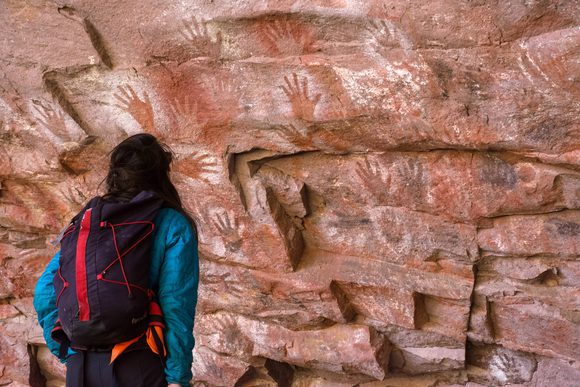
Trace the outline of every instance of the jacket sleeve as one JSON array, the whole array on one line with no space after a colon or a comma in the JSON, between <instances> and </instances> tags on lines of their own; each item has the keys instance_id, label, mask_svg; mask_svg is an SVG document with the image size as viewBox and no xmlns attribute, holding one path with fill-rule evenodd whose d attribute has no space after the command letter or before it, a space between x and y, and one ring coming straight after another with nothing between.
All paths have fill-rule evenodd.
<instances>
[{"instance_id":1,"label":"jacket sleeve","mask_svg":"<svg viewBox=\"0 0 580 387\"><path fill-rule=\"evenodd\" d=\"M191 368L192 364L192 351L195 343L193 333L199 275L199 267L196 235L186 218L179 214L172 219L166 239L166 249L159 276L158 299L164 315L166 327L165 338L168 355L166 362L166 378L168 383L177 383L183 386L188 386L192 376Z\"/></svg>"},{"instance_id":2,"label":"jacket sleeve","mask_svg":"<svg viewBox=\"0 0 580 387\"><path fill-rule=\"evenodd\" d=\"M59 266L60 250L53 257L38 281L35 288L33 303L38 317L38 321L43 330L43 335L48 347L53 354L58 357L60 345L51 338L51 332L58 317L58 313L56 305L56 296L53 284L53 278L57 271ZM66 360L61 358L60 361L63 362Z\"/></svg>"}]
</instances>

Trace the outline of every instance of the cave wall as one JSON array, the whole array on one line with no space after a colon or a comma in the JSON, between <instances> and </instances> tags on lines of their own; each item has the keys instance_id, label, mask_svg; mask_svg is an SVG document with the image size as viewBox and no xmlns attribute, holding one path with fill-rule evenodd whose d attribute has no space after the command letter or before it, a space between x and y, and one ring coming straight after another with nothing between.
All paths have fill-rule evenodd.
<instances>
[{"instance_id":1,"label":"cave wall","mask_svg":"<svg viewBox=\"0 0 580 387\"><path fill-rule=\"evenodd\" d=\"M481 385L572 386L580 384L580 83L580 8L575 0L430 0L291 0L173 1L5 0L0 2L0 373L0 385L61 385L63 369L46 350L32 307L33 285L56 249L50 243L75 212L98 191L107 166L107 151L126 136L144 131L157 135L176 152L172 176L200 231L201 282L195 332L194 380L202 385L385 386Z\"/></svg>"}]
</instances>

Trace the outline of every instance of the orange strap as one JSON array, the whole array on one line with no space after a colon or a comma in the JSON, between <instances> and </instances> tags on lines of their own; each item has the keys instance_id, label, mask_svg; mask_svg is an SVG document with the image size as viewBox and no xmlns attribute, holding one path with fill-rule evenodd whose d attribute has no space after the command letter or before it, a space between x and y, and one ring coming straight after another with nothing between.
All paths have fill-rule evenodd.
<instances>
[{"instance_id":1,"label":"orange strap","mask_svg":"<svg viewBox=\"0 0 580 387\"><path fill-rule=\"evenodd\" d=\"M158 326L150 325L145 334L147 343L151 350L155 353L164 357L167 356L162 327ZM133 339L117 344L113 347L111 355L110 364L111 364L131 345L136 342L143 337L143 333L137 337ZM158 337L161 345L162 355L161 355L155 339L153 329Z\"/></svg>"},{"instance_id":2,"label":"orange strap","mask_svg":"<svg viewBox=\"0 0 580 387\"><path fill-rule=\"evenodd\" d=\"M146 339L149 346L153 352L164 357L167 355L166 349L164 341L163 332L162 328L159 326L150 326L146 333ZM161 355L159 348L158 350L156 341L154 337L154 333L156 333L161 345L162 353Z\"/></svg>"},{"instance_id":3,"label":"orange strap","mask_svg":"<svg viewBox=\"0 0 580 387\"><path fill-rule=\"evenodd\" d=\"M131 345L139 340L144 335L146 335L146 342L153 352L163 357L163 358L167 356L166 346L165 345L163 332L165 328L163 321L163 315L160 306L154 299L154 293L150 290L148 294L150 298L149 311L149 325L146 332L132 339L115 345L112 350L110 364L111 364ZM162 348L158 348L158 341L161 347Z\"/></svg>"},{"instance_id":4,"label":"orange strap","mask_svg":"<svg viewBox=\"0 0 580 387\"><path fill-rule=\"evenodd\" d=\"M143 335L143 334L135 338L115 345L112 350L110 364L112 364L116 358L122 354L130 345L138 341Z\"/></svg>"}]
</instances>

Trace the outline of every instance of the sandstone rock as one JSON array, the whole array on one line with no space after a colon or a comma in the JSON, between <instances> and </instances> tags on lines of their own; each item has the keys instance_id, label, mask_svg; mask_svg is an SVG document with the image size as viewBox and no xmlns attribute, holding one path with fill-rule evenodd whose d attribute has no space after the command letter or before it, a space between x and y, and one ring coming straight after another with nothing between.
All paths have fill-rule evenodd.
<instances>
[{"instance_id":1,"label":"sandstone rock","mask_svg":"<svg viewBox=\"0 0 580 387\"><path fill-rule=\"evenodd\" d=\"M575 150L559 154L548 154L537 152L522 153L526 156L536 158L541 161L545 163L549 163L554 164L561 165L565 167L574 169L578 170L580 163L580 150Z\"/></svg>"},{"instance_id":2,"label":"sandstone rock","mask_svg":"<svg viewBox=\"0 0 580 387\"><path fill-rule=\"evenodd\" d=\"M108 160L104 157L106 148L104 148L99 140L93 137L89 137L80 143L65 143L64 148L59 155L59 161L64 169L74 174L79 175L90 171L94 169L102 168L105 171Z\"/></svg>"},{"instance_id":3,"label":"sandstone rock","mask_svg":"<svg viewBox=\"0 0 580 387\"><path fill-rule=\"evenodd\" d=\"M392 345L393 349L391 353L390 366L391 372L397 374L401 373L414 375L428 373L451 370L463 369L465 365L465 341L461 339L458 340L438 333L418 330L414 330L406 329L391 325L386 327L379 328L388 338Z\"/></svg>"},{"instance_id":4,"label":"sandstone rock","mask_svg":"<svg viewBox=\"0 0 580 387\"><path fill-rule=\"evenodd\" d=\"M483 250L498 254L521 255L553 255L565 257L570 256L577 256L580 252L580 246L578 236L580 228L579 222L580 218L580 213L576 211L564 211L551 214L503 217L493 220L493 227L480 230L477 237L478 243Z\"/></svg>"},{"instance_id":5,"label":"sandstone rock","mask_svg":"<svg viewBox=\"0 0 580 387\"><path fill-rule=\"evenodd\" d=\"M49 261L52 255L46 255L42 251L39 255L32 249L27 251L20 251L20 255L16 257L3 257L0 261L0 276L7 278L0 287L0 297L15 297L20 298L32 296L35 284L40 274L39 269Z\"/></svg>"},{"instance_id":6,"label":"sandstone rock","mask_svg":"<svg viewBox=\"0 0 580 387\"><path fill-rule=\"evenodd\" d=\"M306 366L335 372L360 373L379 379L384 378L388 365L389 343L377 333L367 327L354 325L336 325L322 330L300 331L293 331L271 324L249 319L245 317L222 312L214 315L205 315L197 324L197 331L200 336L200 342L218 352L233 355L248 355L268 358L300 366ZM224 337L217 335L220 331L226 333Z\"/></svg>"},{"instance_id":7,"label":"sandstone rock","mask_svg":"<svg viewBox=\"0 0 580 387\"><path fill-rule=\"evenodd\" d=\"M304 255L303 264L298 272L281 277L276 275L247 270L239 272L244 276L233 275L227 266L207 265L207 284L201 284L203 291L209 291L217 296L212 297L217 308L228 305L245 314L250 304L265 316L281 319L279 314L266 312L263 308L272 308L271 302L286 304L289 312L297 307L298 311L291 314L282 320L295 325L296 321L291 315L301 310L309 318L322 317L339 322L351 315L352 303L345 292L332 285L332 281L354 283L377 289L397 287L401 290L418 293L411 298L403 294L394 300L390 300L393 304L392 308L397 308L396 303L407 310L416 310L417 305L421 312L413 313L413 318L418 319L414 326L422 326L426 328L440 329L449 333L448 322L439 325L438 321L447 320L455 321L459 324L461 333L467 329L466 315L468 307L467 299L470 295L473 284L473 276L444 271L455 276L451 282L441 275L441 271L420 270L392 264L368 260L363 262L355 257L326 254L321 251L309 251ZM264 289L270 289L274 297L267 297ZM287 299L293 300L294 307L289 306ZM361 277L360 273L377 273Z\"/></svg>"},{"instance_id":8,"label":"sandstone rock","mask_svg":"<svg viewBox=\"0 0 580 387\"><path fill-rule=\"evenodd\" d=\"M0 128L0 133L2 140L0 144L0 151L2 162L0 169L0 176L3 180L9 177L16 178L29 178L36 175L50 173L58 170L59 166L57 159L56 160L57 149L56 145L44 138L44 134L40 132L29 123L24 121L20 113L16 118L10 116L14 113L9 109L0 112L0 121L5 119L6 125Z\"/></svg>"},{"instance_id":9,"label":"sandstone rock","mask_svg":"<svg viewBox=\"0 0 580 387\"><path fill-rule=\"evenodd\" d=\"M36 322L34 318L27 318L20 314L12 318L0 322L0 331L3 333L0 336L0 350L2 363L5 368L3 373L0 377L0 383L7 384L11 383L24 386L28 385L29 381L31 362L28 350L28 340L35 328Z\"/></svg>"},{"instance_id":10,"label":"sandstone rock","mask_svg":"<svg viewBox=\"0 0 580 387\"><path fill-rule=\"evenodd\" d=\"M72 186L64 187L59 187L57 182L51 181L33 181L3 180L2 189L3 194L0 203L2 207L0 214L0 226L25 232L53 231L57 233L60 229L74 214L71 209L76 198L68 195L75 192ZM59 192L59 188L66 188L66 192Z\"/></svg>"},{"instance_id":11,"label":"sandstone rock","mask_svg":"<svg viewBox=\"0 0 580 387\"><path fill-rule=\"evenodd\" d=\"M467 376L464 371L458 371L456 372L449 372L433 373L429 375L420 375L414 376L398 375L390 377L381 382L369 382L360 384L361 387L381 387L385 386L402 387L427 387L433 385L432 383L439 383L443 385L454 386L463 386L467 381Z\"/></svg>"},{"instance_id":12,"label":"sandstone rock","mask_svg":"<svg viewBox=\"0 0 580 387\"><path fill-rule=\"evenodd\" d=\"M532 385L540 387L546 387L556 385L564 387L573 386L577 384L578 380L580 380L580 372L577 366L565 361L547 358L539 358L537 369L532 380Z\"/></svg>"},{"instance_id":13,"label":"sandstone rock","mask_svg":"<svg viewBox=\"0 0 580 387\"><path fill-rule=\"evenodd\" d=\"M11 2L7 2L2 5L2 21L3 51L3 57L13 57L13 62L23 64L27 62L42 64L50 68L58 68L96 63L100 60L98 54L93 47L90 35L84 31L81 23L68 17L65 10L60 10L48 1Z\"/></svg>"},{"instance_id":14,"label":"sandstone rock","mask_svg":"<svg viewBox=\"0 0 580 387\"><path fill-rule=\"evenodd\" d=\"M180 129L180 116L190 116L189 136L214 146L219 138L235 136L235 147L248 150L260 143L272 145L273 139L255 126L282 128L282 137L300 149L364 150L374 143L373 149L385 150L410 144L417 146L488 147L520 151L572 151L576 149L575 130L572 116L565 108L568 95L544 80L541 74L523 74L518 64L528 52L520 47L512 54L503 54L501 71L497 69L497 54L490 48L478 48L478 61L458 50L457 55L462 57L461 65L449 58L445 50L429 50L422 55L414 50L387 47L386 51L356 53L357 61L347 61L343 58L312 57L303 71L296 71L297 62L273 62L266 67L261 62L247 61L216 70L215 61L206 59L182 65L149 66L139 74L122 70L112 73L93 68L56 76L55 80L67 101L77 107L79 117L98 116L96 125L112 128L125 126L175 138L184 134L169 132ZM550 93L552 100L537 116L527 113L545 101L545 95L536 91L520 95L537 84ZM95 82L96 77L98 84L96 92L105 103L96 106L88 103L83 91ZM456 74L464 83L458 83L458 90L446 90L450 75ZM237 128L245 127L255 133L252 137L243 136L240 131L229 126L234 121ZM121 97L122 90L135 90L135 95L126 100ZM517 114L519 120L530 126L524 133L513 118ZM576 31L570 30L566 38L575 43ZM234 81L235 73L244 73L245 78ZM342 132L356 124L357 128L342 136ZM197 101L186 100L191 93L198 96ZM225 110L220 106L223 101L233 108ZM257 143L247 145L247 139L255 137ZM385 34L389 27L381 27L378 33ZM558 41L560 35L546 37ZM115 93L123 101L119 106ZM117 137L121 129L112 129Z\"/></svg>"},{"instance_id":15,"label":"sandstone rock","mask_svg":"<svg viewBox=\"0 0 580 387\"><path fill-rule=\"evenodd\" d=\"M247 270L231 270L230 266L217 264L210 261L200 263L201 282L199 292L199 307L202 312L211 313L227 309L241 314L250 315L275 322L291 329L302 329L315 326L326 321L345 323L348 319L341 309L342 306L330 284L294 281L289 281L277 276L266 276L259 273Z\"/></svg>"},{"instance_id":16,"label":"sandstone rock","mask_svg":"<svg viewBox=\"0 0 580 387\"><path fill-rule=\"evenodd\" d=\"M554 257L520 258L512 257L508 259L504 259L492 256L481 261L478 266L482 279L484 278L488 281L494 277L501 276L504 281L510 281L513 283L535 285L544 285L548 288L558 286L563 286L571 288L577 287L580 279L580 263L576 260L565 260L560 258ZM535 287L526 287L531 291ZM537 287L534 289L541 289L541 287ZM545 293L546 297L550 293Z\"/></svg>"},{"instance_id":17,"label":"sandstone rock","mask_svg":"<svg viewBox=\"0 0 580 387\"><path fill-rule=\"evenodd\" d=\"M511 350L497 346L481 345L476 343L472 343L469 348L467 362L474 366L468 369L469 380L478 382L484 385L488 385L525 384L531 381L532 377L536 371L537 363L533 355Z\"/></svg>"},{"instance_id":18,"label":"sandstone rock","mask_svg":"<svg viewBox=\"0 0 580 387\"><path fill-rule=\"evenodd\" d=\"M491 302L491 313L494 319L494 331L497 342L509 348L529 351L548 356L556 356L565 359L578 360L580 356L578 349L578 337L580 337L580 331L573 312L568 314L551 306L526 303L520 303L516 300L507 298L504 302Z\"/></svg>"},{"instance_id":19,"label":"sandstone rock","mask_svg":"<svg viewBox=\"0 0 580 387\"><path fill-rule=\"evenodd\" d=\"M58 361L58 359L50 352L46 346L39 347L36 355L36 359L43 374L47 381L47 386L54 387L60 386L64 386L65 384L66 366Z\"/></svg>"},{"instance_id":20,"label":"sandstone rock","mask_svg":"<svg viewBox=\"0 0 580 387\"><path fill-rule=\"evenodd\" d=\"M344 209L331 212L328 208L312 215L304 222L307 233L307 240L319 249L382 260L419 267L426 267L431 262L450 260L456 264L456 270L460 271L462 265L454 261L466 261L475 260L478 254L475 243L475 230L472 226L447 222L438 217L418 212L414 212L395 207L377 206L367 210L349 211Z\"/></svg>"},{"instance_id":21,"label":"sandstone rock","mask_svg":"<svg viewBox=\"0 0 580 387\"><path fill-rule=\"evenodd\" d=\"M511 265L503 258L486 259L480 263L479 278L475 288L475 295L481 308L471 326L474 339L482 339L488 342L492 339L507 348L575 360L579 359L574 343L578 334L577 313L579 296L577 287L578 279L578 266L576 261L566 261L552 257L547 258L513 258Z\"/></svg>"},{"instance_id":22,"label":"sandstone rock","mask_svg":"<svg viewBox=\"0 0 580 387\"><path fill-rule=\"evenodd\" d=\"M21 313L13 306L9 304L1 304L0 307L0 320L10 319L11 318L15 317Z\"/></svg>"},{"instance_id":23,"label":"sandstone rock","mask_svg":"<svg viewBox=\"0 0 580 387\"><path fill-rule=\"evenodd\" d=\"M337 292L343 304L347 304L342 308L347 310L347 314L356 314L365 316L372 320L378 320L378 324L392 324L410 328L418 328L422 321L417 321L416 316L422 312L415 309L422 306L419 294L410 292L405 293L395 289L363 286L352 283L333 282L330 286L334 288L335 295Z\"/></svg>"},{"instance_id":24,"label":"sandstone rock","mask_svg":"<svg viewBox=\"0 0 580 387\"><path fill-rule=\"evenodd\" d=\"M229 386L233 385L241 379L244 374L249 371L250 365L233 357L228 356L215 352L208 348L202 345L197 345L193 353L193 366L192 370L194 380L207 383L218 386Z\"/></svg>"},{"instance_id":25,"label":"sandstone rock","mask_svg":"<svg viewBox=\"0 0 580 387\"><path fill-rule=\"evenodd\" d=\"M579 9L574 1L393 1L299 0L167 1L8 0L0 4L0 238L0 384L27 385L30 377L60 383L35 321L31 300L35 281L55 250L47 244L90 197L103 192L108 150L131 133L152 132L173 149L172 178L198 226L201 273L193 382L211 385L277 385L475 386L513 383L523 385L574 385L578 358L580 161L578 85Z\"/></svg>"},{"instance_id":26,"label":"sandstone rock","mask_svg":"<svg viewBox=\"0 0 580 387\"><path fill-rule=\"evenodd\" d=\"M299 158L288 156L264 161L259 163L258 176L275 189L281 189L289 183L279 179L280 171L285 171L295 181L303 182L307 187L323 196L327 202L339 202L341 206L352 205L351 200L363 201L371 206L376 204L403 207L444 216L455 220L470 221L483 217L521 212L542 211L564 208L577 208L577 193L580 176L537 163L505 161L496 156L482 153L448 152L391 152L367 157L336 156L314 153ZM296 201L301 197L295 194L292 200ZM326 168L331 162L336 168ZM333 181L334 185L328 185L327 181Z\"/></svg>"}]
</instances>

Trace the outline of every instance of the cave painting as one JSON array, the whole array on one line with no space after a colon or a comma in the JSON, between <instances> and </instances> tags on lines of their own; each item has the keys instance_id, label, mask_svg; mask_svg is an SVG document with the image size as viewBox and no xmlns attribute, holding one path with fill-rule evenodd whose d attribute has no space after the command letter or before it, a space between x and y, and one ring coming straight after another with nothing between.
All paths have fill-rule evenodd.
<instances>
[{"instance_id":1,"label":"cave painting","mask_svg":"<svg viewBox=\"0 0 580 387\"><path fill-rule=\"evenodd\" d=\"M226 211L222 211L217 213L213 215L213 225L224 238L225 244L227 251L231 253L239 250L242 243L242 239L240 235L239 236L240 225L238 221L234 215Z\"/></svg>"},{"instance_id":2,"label":"cave painting","mask_svg":"<svg viewBox=\"0 0 580 387\"><path fill-rule=\"evenodd\" d=\"M199 21L196 17L192 16L190 20L182 20L183 27L180 31L183 38L194 48L209 57L216 58L220 56L220 54L222 43L222 35L221 31L217 31L215 39L211 37L208 30L206 21Z\"/></svg>"},{"instance_id":3,"label":"cave painting","mask_svg":"<svg viewBox=\"0 0 580 387\"><path fill-rule=\"evenodd\" d=\"M70 136L67 131L65 120L65 115L59 107L55 108L49 104L41 101L33 100L33 107L39 115L37 119L42 125L53 133L53 134L62 139L66 139Z\"/></svg>"},{"instance_id":4,"label":"cave painting","mask_svg":"<svg viewBox=\"0 0 580 387\"><path fill-rule=\"evenodd\" d=\"M174 162L174 170L192 178L198 179L210 185L214 179L222 173L222 169L213 156L200 151L181 157Z\"/></svg>"},{"instance_id":5,"label":"cave painting","mask_svg":"<svg viewBox=\"0 0 580 387\"><path fill-rule=\"evenodd\" d=\"M297 73L292 73L292 81L289 80L288 76L284 76L285 85L280 86L281 88L288 98L291 104L292 111L295 117L308 121L312 121L314 118L314 113L316 106L320 100L321 94L319 93L314 95L313 97L309 96L308 87L308 78L304 76L300 82Z\"/></svg>"},{"instance_id":6,"label":"cave painting","mask_svg":"<svg viewBox=\"0 0 580 387\"><path fill-rule=\"evenodd\" d=\"M366 27L367 30L374 39L374 41L383 53L387 50L398 47L408 50L413 48L412 42L410 40L397 26L387 19L379 19L377 20L371 20Z\"/></svg>"},{"instance_id":7,"label":"cave painting","mask_svg":"<svg viewBox=\"0 0 580 387\"><path fill-rule=\"evenodd\" d=\"M274 131L287 142L297 147L302 148L307 148L312 147L313 143L313 139L311 134L308 130L308 128L299 129L293 124L288 124L284 125L279 125L274 128Z\"/></svg>"},{"instance_id":8,"label":"cave painting","mask_svg":"<svg viewBox=\"0 0 580 387\"><path fill-rule=\"evenodd\" d=\"M201 118L197 102L191 101L191 97L186 95L182 98L174 98L170 105L170 112L175 123L175 126L172 125L169 129L169 136L175 139L194 141L199 137L204 127L207 123L207 119Z\"/></svg>"},{"instance_id":9,"label":"cave painting","mask_svg":"<svg viewBox=\"0 0 580 387\"><path fill-rule=\"evenodd\" d=\"M96 168L85 168L86 161L105 156L114 139L141 130L160 136L176 152L172 169L199 227L203 305L196 334L194 383L234 385L238 382L278 384L281 369L297 385L358 384L385 378L384 384L462 385L466 383L544 385L541 379L563 373L568 381L578 377L570 364L579 360L578 325L571 321L577 289L579 156L576 104L570 102L579 85L574 79L579 30L571 25L569 8L546 7L544 17L520 7L522 16L516 24L480 1L430 12L430 5L406 8L393 2L299 1L235 2L198 1L186 11L166 8L171 21L196 14L173 28L153 17L126 24L115 36L101 10L74 3L96 26L104 44L96 45L93 36L63 38L71 26L42 44L65 56L83 53L65 66L60 58L44 58L46 51L21 47L38 71L36 80L21 75L32 71L5 55L17 72L0 80L26 78L29 84L13 81L19 91L2 90L2 152L8 148L6 175L1 177L0 216L4 235L0 271L7 274L4 327L22 331L34 317L18 311L30 301L35 268L51 258L44 241L61 227L63 214L86 199L79 194L97 179ZM0 383L28 383L28 365L18 359L26 334L8 335L1 352L19 363L3 368ZM146 31L163 32L155 44L130 44L127 38ZM71 140L68 130L85 122L92 136ZM490 20L507 29L500 46L484 38L499 29ZM31 101L29 117L20 120L17 101ZM470 21L472 25L458 23L456 8ZM62 41L77 44L82 51L58 46ZM35 25L20 13L7 15ZM59 16L54 25L72 20ZM107 49L114 66L106 65Z\"/></svg>"},{"instance_id":10,"label":"cave painting","mask_svg":"<svg viewBox=\"0 0 580 387\"><path fill-rule=\"evenodd\" d=\"M260 31L263 43L270 51L277 55L300 55L310 53L315 51L315 42L313 33L309 26L290 20L278 20L269 21Z\"/></svg>"},{"instance_id":11,"label":"cave painting","mask_svg":"<svg viewBox=\"0 0 580 387\"><path fill-rule=\"evenodd\" d=\"M209 120L213 125L222 126L231 124L243 111L240 101L244 98L244 93L236 81L231 78L228 74L220 74L220 76L213 79L204 81L204 84L208 90L212 100L211 113Z\"/></svg>"},{"instance_id":12,"label":"cave painting","mask_svg":"<svg viewBox=\"0 0 580 387\"><path fill-rule=\"evenodd\" d=\"M118 93L113 94L114 97L119 103L117 107L129 114L137 121L144 131L154 134L159 134L155 126L154 115L153 108L147 92L143 92L143 99L141 99L130 85L126 85L124 86L118 86Z\"/></svg>"}]
</instances>

